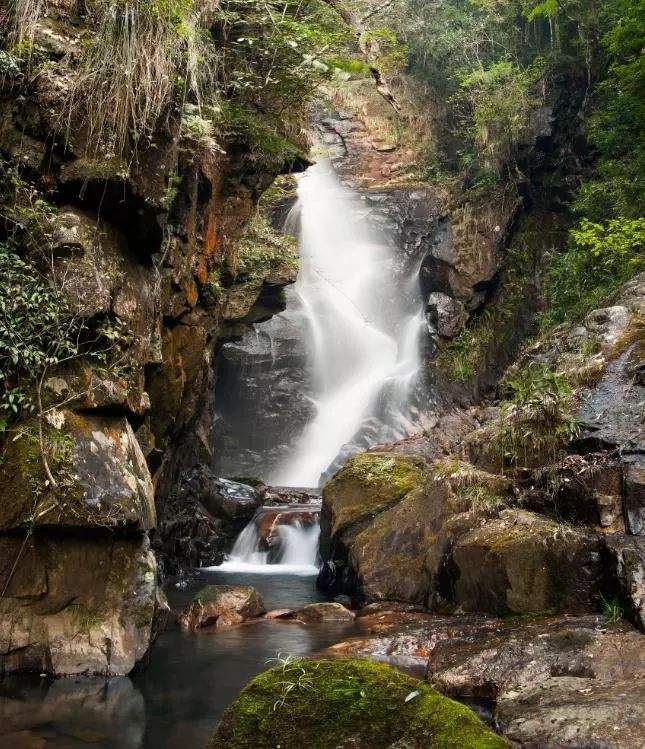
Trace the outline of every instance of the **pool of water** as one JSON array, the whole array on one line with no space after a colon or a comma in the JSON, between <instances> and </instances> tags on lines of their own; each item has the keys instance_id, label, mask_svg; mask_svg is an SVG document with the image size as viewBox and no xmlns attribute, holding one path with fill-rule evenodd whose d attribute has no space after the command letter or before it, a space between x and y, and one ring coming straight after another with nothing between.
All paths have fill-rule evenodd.
<instances>
[{"instance_id":1,"label":"pool of water","mask_svg":"<svg viewBox=\"0 0 645 749\"><path fill-rule=\"evenodd\" d=\"M336 623L309 625L279 621L260 621L225 630L188 633L173 624L156 640L143 667L129 678L101 679L41 679L37 677L8 677L0 683L0 745L17 749L204 749L222 713L252 676L275 663L279 656L311 654L352 634L355 625ZM260 590L267 609L293 608L324 599L316 590L314 576L225 573L211 570L201 572L184 588L171 587L167 592L173 609L180 609L203 584L215 583L249 584Z\"/></svg>"}]
</instances>

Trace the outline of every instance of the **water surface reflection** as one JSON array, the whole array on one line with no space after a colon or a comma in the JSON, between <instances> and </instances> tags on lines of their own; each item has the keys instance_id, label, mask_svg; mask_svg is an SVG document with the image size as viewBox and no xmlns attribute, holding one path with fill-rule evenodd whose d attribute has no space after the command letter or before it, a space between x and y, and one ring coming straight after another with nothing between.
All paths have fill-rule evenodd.
<instances>
[{"instance_id":1,"label":"water surface reflection","mask_svg":"<svg viewBox=\"0 0 645 749\"><path fill-rule=\"evenodd\" d=\"M223 711L252 676L265 668L269 660L283 654L307 655L352 634L353 624L303 625L291 622L262 621L223 631L185 632L172 624L152 648L145 668L128 678L109 679L62 679L53 681L28 677L12 677L0 682L0 746L10 746L14 749L199 749L204 747ZM171 588L168 592L173 608L181 608L203 584L222 582L254 585L261 592L267 608L293 608L323 599L315 590L313 577L260 575L228 575L214 571L203 571L185 588Z\"/></svg>"}]
</instances>

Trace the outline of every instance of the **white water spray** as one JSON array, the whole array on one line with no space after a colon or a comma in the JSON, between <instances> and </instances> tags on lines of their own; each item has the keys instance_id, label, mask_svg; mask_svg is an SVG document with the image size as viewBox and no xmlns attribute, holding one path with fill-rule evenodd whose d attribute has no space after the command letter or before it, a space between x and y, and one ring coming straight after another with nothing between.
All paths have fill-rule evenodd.
<instances>
[{"instance_id":1,"label":"white water spray","mask_svg":"<svg viewBox=\"0 0 645 749\"><path fill-rule=\"evenodd\" d=\"M317 517L314 522L304 523L297 519L291 523L278 524L276 529L278 546L277 554L268 550L260 531L260 521L264 513L274 512L274 508L261 508L237 538L233 548L226 561L213 569L226 572L315 575L318 571L317 561L320 527ZM299 511L294 507L284 508L286 514ZM300 506L300 511L307 511L307 506Z\"/></svg>"},{"instance_id":2,"label":"white water spray","mask_svg":"<svg viewBox=\"0 0 645 749\"><path fill-rule=\"evenodd\" d=\"M373 436L378 440L395 439L408 435L412 427L406 408L421 365L419 339L424 324L423 309L417 274L397 286L394 243L370 225L365 206L357 195L341 185L329 162L324 160L309 169L298 184L301 268L295 288L303 307L309 340L308 353L313 379L316 413L298 440L294 452L269 479L273 485L318 487L322 474L338 455L343 446L355 439L368 418L378 414L382 429Z\"/></svg>"}]
</instances>

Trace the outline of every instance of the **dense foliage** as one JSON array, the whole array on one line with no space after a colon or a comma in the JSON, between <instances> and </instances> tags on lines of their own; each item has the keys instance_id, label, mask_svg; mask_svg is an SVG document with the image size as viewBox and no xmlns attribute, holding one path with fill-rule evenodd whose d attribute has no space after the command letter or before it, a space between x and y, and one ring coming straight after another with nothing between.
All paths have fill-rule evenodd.
<instances>
[{"instance_id":1,"label":"dense foliage","mask_svg":"<svg viewBox=\"0 0 645 749\"><path fill-rule=\"evenodd\" d=\"M522 146L529 133L533 112L563 96L573 111L572 126L578 125L588 145L577 171L578 185L569 186L569 203L574 226L568 243L549 254L550 266L544 280L548 322L558 322L582 315L642 266L642 220L645 197L645 150L642 127L645 120L645 1L636 0L404 0L391 8L389 20L409 49L408 73L424 86L435 122L433 142L426 148L426 174L434 176L439 172L469 172L470 185L485 187L493 182L523 179Z\"/></svg>"}]
</instances>

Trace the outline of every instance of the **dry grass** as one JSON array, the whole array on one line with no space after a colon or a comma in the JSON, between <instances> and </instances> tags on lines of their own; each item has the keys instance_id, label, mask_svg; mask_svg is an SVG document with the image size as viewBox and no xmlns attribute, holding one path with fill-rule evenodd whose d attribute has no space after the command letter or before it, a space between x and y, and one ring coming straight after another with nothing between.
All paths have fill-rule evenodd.
<instances>
[{"instance_id":1,"label":"dry grass","mask_svg":"<svg viewBox=\"0 0 645 749\"><path fill-rule=\"evenodd\" d=\"M203 37L199 14L191 0L173 0L161 2L150 0L125 0L121 2L104 2L95 6L94 26L98 29L81 60L67 99L65 126L69 130L73 114L82 108L87 132L88 149L105 155L128 156L147 143L164 118L171 115L171 105L175 99L191 100L199 106L206 91L212 90L217 67L216 47Z\"/></svg>"}]
</instances>

